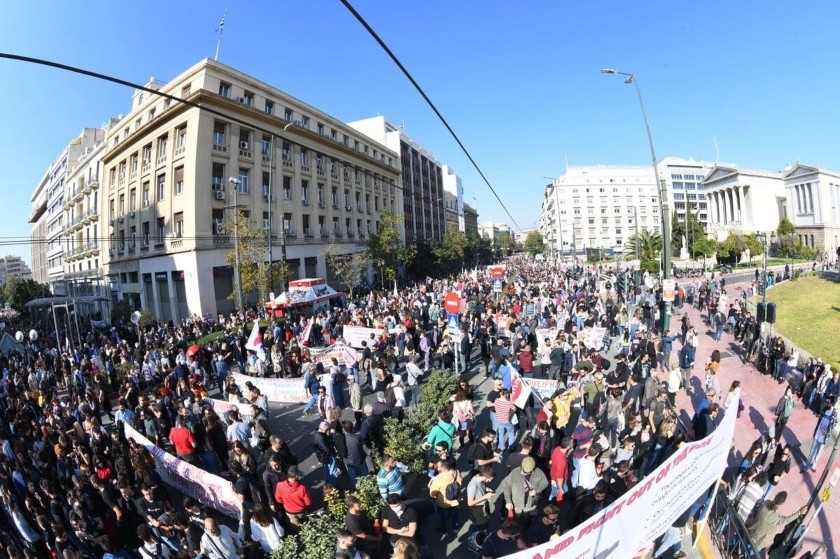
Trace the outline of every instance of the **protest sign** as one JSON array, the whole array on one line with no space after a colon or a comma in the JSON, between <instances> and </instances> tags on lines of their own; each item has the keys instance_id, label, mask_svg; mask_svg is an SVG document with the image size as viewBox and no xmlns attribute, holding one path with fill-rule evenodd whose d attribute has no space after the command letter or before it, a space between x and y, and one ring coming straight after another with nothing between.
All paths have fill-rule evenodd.
<instances>
[{"instance_id":1,"label":"protest sign","mask_svg":"<svg viewBox=\"0 0 840 559\"><path fill-rule=\"evenodd\" d=\"M666 531L668 527L721 477L726 467L735 425L738 403L734 402L728 408L722 421L715 431L704 439L685 444L661 465L611 505L575 528L544 544L506 556L505 559L545 559L561 557L582 557L602 559L617 557L632 557Z\"/></svg>"},{"instance_id":2,"label":"protest sign","mask_svg":"<svg viewBox=\"0 0 840 559\"><path fill-rule=\"evenodd\" d=\"M357 353L355 349L343 343L337 343L325 348L310 348L310 357L314 363L322 362L326 368L332 365L332 358L336 358L339 365L345 365L348 367L354 367L357 361Z\"/></svg>"},{"instance_id":3,"label":"protest sign","mask_svg":"<svg viewBox=\"0 0 840 559\"><path fill-rule=\"evenodd\" d=\"M607 329L604 327L591 327L584 330L584 335L583 342L586 347L590 349L599 350L602 348Z\"/></svg>"},{"instance_id":4,"label":"protest sign","mask_svg":"<svg viewBox=\"0 0 840 559\"><path fill-rule=\"evenodd\" d=\"M230 373L237 385L244 386L246 382L251 382L270 402L293 403L306 403L309 399L309 394L304 390L303 378L266 378L254 377L235 372Z\"/></svg>"},{"instance_id":5,"label":"protest sign","mask_svg":"<svg viewBox=\"0 0 840 559\"><path fill-rule=\"evenodd\" d=\"M366 340L368 348L372 346L371 335L372 333L374 335L374 339L378 339L382 335L383 331L382 329L369 328L358 326L343 326L343 337L347 345L353 348L360 349L362 348L361 342Z\"/></svg>"},{"instance_id":6,"label":"protest sign","mask_svg":"<svg viewBox=\"0 0 840 559\"><path fill-rule=\"evenodd\" d=\"M251 404L234 403L223 400L219 400L205 397L204 402L209 403L214 411L225 425L229 424L227 417L227 413L235 409L239 411L240 417L243 422L250 422L252 418L252 413Z\"/></svg>"},{"instance_id":7,"label":"protest sign","mask_svg":"<svg viewBox=\"0 0 840 559\"><path fill-rule=\"evenodd\" d=\"M240 508L238 499L231 482L203 470L177 458L156 446L148 439L128 425L124 425L126 438L133 440L147 449L156 462L156 471L164 482L186 495L195 499L203 505L236 519L240 517Z\"/></svg>"}]
</instances>

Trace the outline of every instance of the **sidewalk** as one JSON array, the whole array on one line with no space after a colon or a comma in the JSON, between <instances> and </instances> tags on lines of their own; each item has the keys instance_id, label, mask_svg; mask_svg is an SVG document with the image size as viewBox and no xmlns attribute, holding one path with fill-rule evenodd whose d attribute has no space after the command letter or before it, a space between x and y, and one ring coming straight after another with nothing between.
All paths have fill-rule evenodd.
<instances>
[{"instance_id":1,"label":"sidewalk","mask_svg":"<svg viewBox=\"0 0 840 559\"><path fill-rule=\"evenodd\" d=\"M722 357L718 376L721 389L720 402L724 399L733 380L741 380L741 398L745 408L738 421L733 444L733 455L730 459L730 466L736 465L750 446L775 420L775 408L784 391L784 385L778 383L769 376L762 375L750 364L743 364L740 347L731 335L725 333L720 342L715 342L705 314L701 315L697 309L685 305L682 314L687 314L700 335L700 341L696 356L692 384L694 389L691 398L682 390L677 399L677 407L683 409L682 418L688 425L695 407L701 398L704 381L703 366L714 349L720 350ZM811 447L817 417L796 399L796 407L783 436L783 441L791 446L793 461L790 472L782 478L777 491L788 491L788 499L780 512L785 515L790 514L807 502L827 462L830 448L824 452L817 472L800 473ZM838 497L834 496L826 505L818 518L814 520L805 536L803 551L812 550L821 543L826 543L829 558L836 557L838 549L832 540L833 533L840 533L840 515L837 508ZM741 290L750 284L744 283L725 285L730 300L740 296ZM672 318L672 333L679 329L679 319ZM682 345L676 343L674 349L674 355ZM808 517L813 516L814 507Z\"/></svg>"}]
</instances>

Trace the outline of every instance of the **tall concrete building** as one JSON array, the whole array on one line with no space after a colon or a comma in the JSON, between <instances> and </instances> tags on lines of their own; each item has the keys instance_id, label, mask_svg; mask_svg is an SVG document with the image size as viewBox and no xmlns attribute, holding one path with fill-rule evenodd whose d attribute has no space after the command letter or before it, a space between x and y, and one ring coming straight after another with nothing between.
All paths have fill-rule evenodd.
<instances>
[{"instance_id":1,"label":"tall concrete building","mask_svg":"<svg viewBox=\"0 0 840 559\"><path fill-rule=\"evenodd\" d=\"M151 308L160 320L178 320L190 314L227 313L233 311L233 270L224 257L234 248L234 238L222 227L233 219L235 206L250 220L268 231L271 242L265 261L287 261L291 280L306 277L331 277L322 252L332 242L348 253L363 249L368 237L380 228L380 212L384 207L398 214L403 206L402 190L398 189L400 162L398 153L321 111L265 83L221 63L205 58L166 84L151 80L146 86L202 106L205 110L140 90L134 94L130 113L108 131L102 199L108 239L105 266L115 298L128 298L136 307ZM273 288L279 292L284 288L277 279Z\"/></svg>"},{"instance_id":2,"label":"tall concrete building","mask_svg":"<svg viewBox=\"0 0 840 559\"><path fill-rule=\"evenodd\" d=\"M463 232L462 221L461 217L464 211L464 191L461 179L449 165L443 165L442 170L444 194L444 207L445 231L448 231L450 224L454 225L456 229Z\"/></svg>"},{"instance_id":3,"label":"tall concrete building","mask_svg":"<svg viewBox=\"0 0 840 559\"><path fill-rule=\"evenodd\" d=\"M660 178L665 181L669 205L672 210L672 220L675 216L680 222L686 221L686 211L690 212L705 226L709 221L708 201L701 183L716 165L711 163L674 157L668 157L661 160L657 166Z\"/></svg>"},{"instance_id":4,"label":"tall concrete building","mask_svg":"<svg viewBox=\"0 0 840 559\"><path fill-rule=\"evenodd\" d=\"M406 243L414 243L421 239L441 239L445 233L445 204L443 170L441 163L430 152L402 129L385 120L383 115L348 123L348 125L399 154L403 203L403 223Z\"/></svg>"},{"instance_id":5,"label":"tall concrete building","mask_svg":"<svg viewBox=\"0 0 840 559\"><path fill-rule=\"evenodd\" d=\"M478 214L477 210L465 202L463 205L463 214L460 218L460 228L467 236L474 235L478 236Z\"/></svg>"},{"instance_id":6,"label":"tall concrete building","mask_svg":"<svg viewBox=\"0 0 840 559\"><path fill-rule=\"evenodd\" d=\"M22 257L11 255L0 257L0 286L12 277L16 277L22 279L33 279L33 275L31 270L21 258Z\"/></svg>"},{"instance_id":7,"label":"tall concrete building","mask_svg":"<svg viewBox=\"0 0 840 559\"><path fill-rule=\"evenodd\" d=\"M555 255L561 252L565 254L580 253L588 248L611 249L622 252L625 241L637 231L646 230L657 234L661 233L659 191L651 166L615 166L597 165L585 167L569 167L563 175L546 185L540 220L540 230L547 244L546 251Z\"/></svg>"},{"instance_id":8,"label":"tall concrete building","mask_svg":"<svg viewBox=\"0 0 840 559\"><path fill-rule=\"evenodd\" d=\"M784 174L783 178L786 195L786 203L783 209L783 216L788 218L794 225L800 242L805 246L822 249L832 261L840 244L840 173L802 164L797 164Z\"/></svg>"},{"instance_id":9,"label":"tall concrete building","mask_svg":"<svg viewBox=\"0 0 840 559\"><path fill-rule=\"evenodd\" d=\"M733 165L716 165L702 182L702 188L707 197L710 210L707 234L719 240L723 240L731 233L748 233L762 232L768 234L776 229L786 203L785 184L783 173L744 168Z\"/></svg>"},{"instance_id":10,"label":"tall concrete building","mask_svg":"<svg viewBox=\"0 0 840 559\"><path fill-rule=\"evenodd\" d=\"M28 221L32 224L32 250L33 278L42 283L48 283L53 293L57 295L65 295L65 269L64 262L67 245L65 238L65 229L68 223L65 208L70 180L81 163L87 160L98 144L103 141L105 133L101 128L86 128L66 146L50 166L35 189L31 198L33 209Z\"/></svg>"}]
</instances>

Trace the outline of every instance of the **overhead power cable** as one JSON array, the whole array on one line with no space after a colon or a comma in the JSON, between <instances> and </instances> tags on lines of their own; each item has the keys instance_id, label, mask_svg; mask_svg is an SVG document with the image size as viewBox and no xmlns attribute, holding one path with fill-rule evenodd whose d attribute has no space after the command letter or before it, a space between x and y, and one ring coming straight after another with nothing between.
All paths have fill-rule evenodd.
<instances>
[{"instance_id":1,"label":"overhead power cable","mask_svg":"<svg viewBox=\"0 0 840 559\"><path fill-rule=\"evenodd\" d=\"M340 0L343 4L383 49L416 89L446 128L464 153L477 171L514 225L521 232L522 230L498 194L474 159L453 129L429 97L407 69L393 52L379 36L371 26L351 4L348 0Z\"/></svg>"}]
</instances>

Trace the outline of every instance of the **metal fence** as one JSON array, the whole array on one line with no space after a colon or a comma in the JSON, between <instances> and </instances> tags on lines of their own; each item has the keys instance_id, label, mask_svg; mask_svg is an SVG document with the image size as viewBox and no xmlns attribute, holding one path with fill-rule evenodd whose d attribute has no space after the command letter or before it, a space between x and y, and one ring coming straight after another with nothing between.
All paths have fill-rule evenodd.
<instances>
[{"instance_id":1,"label":"metal fence","mask_svg":"<svg viewBox=\"0 0 840 559\"><path fill-rule=\"evenodd\" d=\"M736 507L730 502L724 489L720 487L713 501L708 520L712 541L723 559L741 559L754 558L759 556L751 539L744 523L738 514Z\"/></svg>"}]
</instances>

